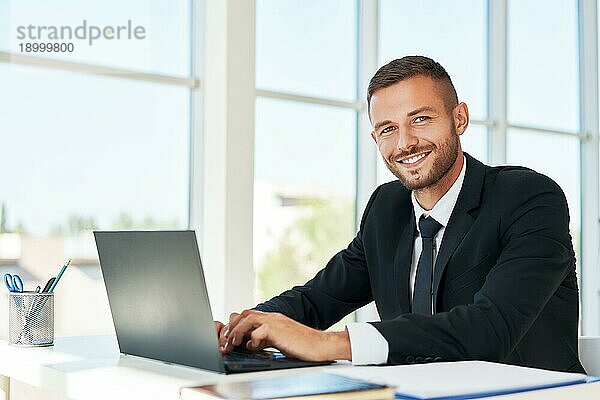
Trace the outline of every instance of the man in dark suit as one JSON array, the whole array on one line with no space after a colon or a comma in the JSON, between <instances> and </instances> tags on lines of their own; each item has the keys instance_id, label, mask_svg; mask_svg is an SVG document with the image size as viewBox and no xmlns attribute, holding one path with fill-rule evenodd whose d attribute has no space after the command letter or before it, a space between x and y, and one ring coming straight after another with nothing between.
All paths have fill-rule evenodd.
<instances>
[{"instance_id":1,"label":"man in dark suit","mask_svg":"<svg viewBox=\"0 0 600 400\"><path fill-rule=\"evenodd\" d=\"M399 180L379 186L372 195L363 214L359 232L347 248L335 255L313 279L249 310L232 314L227 325L216 322L223 353L243 343L251 350L272 346L289 355L308 360L348 359L357 364L394 364L477 359L564 371L585 372L578 358L578 291L567 204L561 188L548 177L522 167L488 167L461 151L460 138L469 124L468 107L458 101L453 84L442 66L429 58L414 56L392 61L378 70L368 88L369 113L373 127L372 136L387 166ZM343 332L323 331L349 313L374 300L382 322L349 324Z\"/></svg>"}]
</instances>

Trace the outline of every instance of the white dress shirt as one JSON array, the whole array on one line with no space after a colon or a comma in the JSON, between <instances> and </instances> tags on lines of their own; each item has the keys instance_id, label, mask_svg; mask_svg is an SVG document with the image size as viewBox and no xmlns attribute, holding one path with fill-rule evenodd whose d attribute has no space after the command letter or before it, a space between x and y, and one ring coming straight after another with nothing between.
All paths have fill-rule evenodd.
<instances>
[{"instance_id":1,"label":"white dress shirt","mask_svg":"<svg viewBox=\"0 0 600 400\"><path fill-rule=\"evenodd\" d=\"M411 196L417 229L413 246L413 253L410 274L410 298L412 302L417 266L422 250L422 242L419 231L418 222L422 215L430 216L443 226L437 233L434 238L435 243L433 260L434 266L437 255L437 250L441 247L443 236L463 184L466 168L466 159L463 155L463 167L458 177L451 187L434 206L431 210L427 211L420 206L413 192ZM352 363L356 365L382 364L387 362L389 351L389 344L381 333L369 323L351 323L346 326L348 331L351 345Z\"/></svg>"}]
</instances>

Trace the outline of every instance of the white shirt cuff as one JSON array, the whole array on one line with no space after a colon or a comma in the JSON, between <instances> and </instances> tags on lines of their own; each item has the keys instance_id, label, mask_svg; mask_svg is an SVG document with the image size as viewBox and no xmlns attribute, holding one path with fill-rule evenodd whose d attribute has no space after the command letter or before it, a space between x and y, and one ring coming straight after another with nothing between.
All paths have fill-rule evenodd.
<instances>
[{"instance_id":1,"label":"white shirt cuff","mask_svg":"<svg viewBox=\"0 0 600 400\"><path fill-rule=\"evenodd\" d=\"M389 350L389 344L382 334L374 327L368 323L351 323L346 325L350 340L353 365L364 365L383 364L387 362Z\"/></svg>"}]
</instances>

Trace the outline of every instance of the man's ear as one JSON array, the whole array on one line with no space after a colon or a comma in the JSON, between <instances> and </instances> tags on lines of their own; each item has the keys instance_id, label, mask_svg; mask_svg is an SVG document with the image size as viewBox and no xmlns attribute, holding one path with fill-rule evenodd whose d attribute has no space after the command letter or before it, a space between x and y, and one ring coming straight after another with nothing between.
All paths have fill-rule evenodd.
<instances>
[{"instance_id":1,"label":"man's ear","mask_svg":"<svg viewBox=\"0 0 600 400\"><path fill-rule=\"evenodd\" d=\"M373 130L371 133L371 136L375 143L377 144L377 140L375 134L375 133Z\"/></svg>"},{"instance_id":2,"label":"man's ear","mask_svg":"<svg viewBox=\"0 0 600 400\"><path fill-rule=\"evenodd\" d=\"M468 127L469 121L469 113L467 103L461 102L454 108L453 113L455 127L457 135L462 135Z\"/></svg>"}]
</instances>

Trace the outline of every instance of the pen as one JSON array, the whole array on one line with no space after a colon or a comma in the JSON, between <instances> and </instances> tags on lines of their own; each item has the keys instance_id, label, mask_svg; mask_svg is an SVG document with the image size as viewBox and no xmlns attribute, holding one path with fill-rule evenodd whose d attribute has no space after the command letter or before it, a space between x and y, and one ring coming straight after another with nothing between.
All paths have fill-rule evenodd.
<instances>
[{"instance_id":1,"label":"pen","mask_svg":"<svg viewBox=\"0 0 600 400\"><path fill-rule=\"evenodd\" d=\"M61 269L59 273L54 281L47 292L52 293L56 286L66 269L69 265L71 261L70 257L67 262Z\"/></svg>"},{"instance_id":2,"label":"pen","mask_svg":"<svg viewBox=\"0 0 600 400\"><path fill-rule=\"evenodd\" d=\"M56 279L57 278L53 277L52 278L48 280L48 281L42 290L42 293L47 293L52 285Z\"/></svg>"}]
</instances>

